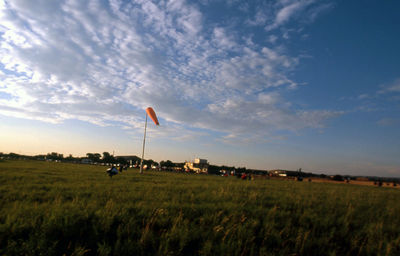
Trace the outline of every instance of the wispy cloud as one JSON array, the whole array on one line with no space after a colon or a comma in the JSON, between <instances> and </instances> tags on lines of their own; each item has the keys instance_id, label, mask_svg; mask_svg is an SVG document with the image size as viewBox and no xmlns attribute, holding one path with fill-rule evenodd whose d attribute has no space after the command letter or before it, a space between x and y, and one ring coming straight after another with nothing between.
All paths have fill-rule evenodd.
<instances>
[{"instance_id":1,"label":"wispy cloud","mask_svg":"<svg viewBox=\"0 0 400 256\"><path fill-rule=\"evenodd\" d=\"M9 96L0 98L0 113L49 122L61 122L67 119L77 119L102 125L118 122L124 127L140 128L137 124L143 120L143 109L151 104L172 129L164 128L164 135L178 130L177 138L185 139L198 134L191 129L195 127L224 133L224 139L234 139L251 133L259 137L266 136L277 130L293 130L322 127L327 119L337 116L340 112L321 110L303 110L281 102L285 101L280 90L297 87L297 83L290 78L290 72L296 68L299 62L297 57L289 56L281 46L269 47L246 40L236 35L232 28L216 23L205 22L206 17L196 5L181 1L155 3L151 1L89 1L70 0L66 1L1 1L0 28L0 92ZM295 14L311 5L315 1L280 1L274 21L266 26L272 30L288 22ZM262 12L257 12L254 23L268 22Z\"/></svg>"},{"instance_id":2,"label":"wispy cloud","mask_svg":"<svg viewBox=\"0 0 400 256\"><path fill-rule=\"evenodd\" d=\"M275 43L278 34L284 39L289 39L292 32L301 32L305 24L308 24L313 22L322 14L333 8L334 4L330 1L302 0L282 0L278 1L266 2L256 8L255 13L251 13L245 23L250 26L262 26L268 33L276 33L270 35L270 42ZM290 22L295 22L297 26L290 26ZM309 36L305 34L306 35L302 35L303 38Z\"/></svg>"},{"instance_id":3,"label":"wispy cloud","mask_svg":"<svg viewBox=\"0 0 400 256\"><path fill-rule=\"evenodd\" d=\"M377 123L378 125L386 127L393 126L400 124L400 119L392 118L384 118L380 119Z\"/></svg>"},{"instance_id":4,"label":"wispy cloud","mask_svg":"<svg viewBox=\"0 0 400 256\"><path fill-rule=\"evenodd\" d=\"M298 15L305 9L313 3L316 1L314 0L290 1L286 0L285 0L281 0L276 3L277 9L275 16L271 23L266 26L266 30L269 31L277 28L283 25L293 18L297 15Z\"/></svg>"},{"instance_id":5,"label":"wispy cloud","mask_svg":"<svg viewBox=\"0 0 400 256\"><path fill-rule=\"evenodd\" d=\"M398 78L391 83L384 85L382 85L380 90L376 93L381 94L398 93L400 93L400 78Z\"/></svg>"},{"instance_id":6,"label":"wispy cloud","mask_svg":"<svg viewBox=\"0 0 400 256\"><path fill-rule=\"evenodd\" d=\"M357 96L353 96L341 97L340 100L345 100L350 101L357 102L357 104L363 104L356 108L356 111L374 112L380 110L380 111L387 110L392 110L397 105L390 104L390 102L396 102L400 100L400 79L397 78L388 83L382 84L375 86L380 89L370 90L366 93L362 93Z\"/></svg>"},{"instance_id":7,"label":"wispy cloud","mask_svg":"<svg viewBox=\"0 0 400 256\"><path fill-rule=\"evenodd\" d=\"M256 14L252 17L246 20L246 24L253 26L260 26L265 25L268 19L268 15L266 10L264 9L260 9L262 10L257 10Z\"/></svg>"}]
</instances>

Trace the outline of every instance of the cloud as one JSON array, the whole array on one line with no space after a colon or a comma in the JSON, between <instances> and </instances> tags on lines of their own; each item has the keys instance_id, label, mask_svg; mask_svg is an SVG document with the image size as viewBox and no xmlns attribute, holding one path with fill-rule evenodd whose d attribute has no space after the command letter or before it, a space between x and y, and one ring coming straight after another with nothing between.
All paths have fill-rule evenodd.
<instances>
[{"instance_id":1,"label":"cloud","mask_svg":"<svg viewBox=\"0 0 400 256\"><path fill-rule=\"evenodd\" d=\"M277 6L281 6L277 12L276 13L274 19L271 24L270 24L266 26L266 30L269 31L277 28L289 21L291 19L296 15L297 15L308 6L314 2L313 0L309 0L305 1L278 1Z\"/></svg>"},{"instance_id":2,"label":"cloud","mask_svg":"<svg viewBox=\"0 0 400 256\"><path fill-rule=\"evenodd\" d=\"M376 89L367 93L362 93L357 96L340 97L340 100L344 100L354 102L357 104L353 111L358 112L358 111L365 112L380 112L385 113L396 112L399 106L392 104L400 101L400 79L396 78L390 82L376 86L380 89ZM380 126L391 126L397 122L388 121L391 119L383 118L377 122Z\"/></svg>"},{"instance_id":3,"label":"cloud","mask_svg":"<svg viewBox=\"0 0 400 256\"><path fill-rule=\"evenodd\" d=\"M250 32L238 33L234 25L225 26L221 23L207 21L207 13L202 13L200 7L182 0L156 3L149 1L81 1L77 0L57 1L22 1L2 1L0 13L0 95L8 95L0 98L0 113L7 115L58 123L68 119L77 119L104 126L118 124L122 127L142 128L143 110L148 106L153 106L162 120L166 122L165 128L158 135L184 139L204 135L204 131L200 132L192 130L198 128L221 133L224 140L251 136L259 139L280 130L296 131L300 129L323 127L326 120L338 116L340 112L321 110L305 110L294 107L284 98L282 91L298 86L289 75L298 65L300 58L286 54L284 46L269 47L252 42ZM314 1L281 1L273 23L268 26L278 27L289 21L296 13L310 5ZM255 23L268 22L262 12L257 12ZM276 43L278 39L271 35L269 39Z\"/></svg>"},{"instance_id":4,"label":"cloud","mask_svg":"<svg viewBox=\"0 0 400 256\"><path fill-rule=\"evenodd\" d=\"M296 20L300 22L306 23L310 23L314 21L320 15L333 7L333 4L329 2L324 2L312 0L282 0L276 2L273 10L272 19L266 19L262 20L261 18L256 19L252 24L260 24L263 22L255 22L258 21L266 21L267 25L265 27L265 31L271 31L284 26L292 20ZM287 31L282 32L288 37L287 36ZM259 15L256 17L264 17L266 16Z\"/></svg>"},{"instance_id":5,"label":"cloud","mask_svg":"<svg viewBox=\"0 0 400 256\"><path fill-rule=\"evenodd\" d=\"M257 11L254 17L251 18L246 20L246 24L251 25L249 26L254 26L265 25L266 21L268 20L268 16L265 10L261 9L262 10L257 10Z\"/></svg>"},{"instance_id":6,"label":"cloud","mask_svg":"<svg viewBox=\"0 0 400 256\"><path fill-rule=\"evenodd\" d=\"M399 79L395 79L392 83L385 85L381 85L382 89L377 92L379 94L389 94L400 93L400 78L397 78Z\"/></svg>"},{"instance_id":7,"label":"cloud","mask_svg":"<svg viewBox=\"0 0 400 256\"><path fill-rule=\"evenodd\" d=\"M227 35L224 28L219 27L215 27L213 31L213 43L215 43L218 47L220 49L231 49L235 47L236 46L234 38L232 35Z\"/></svg>"},{"instance_id":8,"label":"cloud","mask_svg":"<svg viewBox=\"0 0 400 256\"><path fill-rule=\"evenodd\" d=\"M319 5L314 6L308 10L307 15L308 19L306 20L309 22L314 22L318 16L319 16L323 13L328 11L334 7L334 4L329 2L327 3L323 3Z\"/></svg>"},{"instance_id":9,"label":"cloud","mask_svg":"<svg viewBox=\"0 0 400 256\"><path fill-rule=\"evenodd\" d=\"M396 125L400 124L400 119L390 118L384 118L380 119L377 123L378 125L386 127L392 126L396 126Z\"/></svg>"},{"instance_id":10,"label":"cloud","mask_svg":"<svg viewBox=\"0 0 400 256\"><path fill-rule=\"evenodd\" d=\"M370 98L371 97L367 94L362 94L357 97L357 98L361 100Z\"/></svg>"}]
</instances>

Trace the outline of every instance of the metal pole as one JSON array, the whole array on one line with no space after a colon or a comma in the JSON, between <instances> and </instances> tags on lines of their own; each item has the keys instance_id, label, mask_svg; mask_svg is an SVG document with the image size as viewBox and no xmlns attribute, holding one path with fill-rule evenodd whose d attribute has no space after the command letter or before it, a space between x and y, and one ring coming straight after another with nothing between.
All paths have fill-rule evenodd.
<instances>
[{"instance_id":1,"label":"metal pole","mask_svg":"<svg viewBox=\"0 0 400 256\"><path fill-rule=\"evenodd\" d=\"M142 155L140 167L140 174L144 173L143 172L143 161L144 157L145 143L146 134L147 122L147 114L146 112L145 124L144 137L143 142L143 146Z\"/></svg>"}]
</instances>

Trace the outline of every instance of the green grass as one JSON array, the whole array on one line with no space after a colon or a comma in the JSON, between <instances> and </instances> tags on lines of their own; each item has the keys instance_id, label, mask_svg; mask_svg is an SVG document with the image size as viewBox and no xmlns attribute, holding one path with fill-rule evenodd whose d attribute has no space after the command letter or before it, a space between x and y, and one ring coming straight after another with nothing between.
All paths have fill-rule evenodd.
<instances>
[{"instance_id":1,"label":"green grass","mask_svg":"<svg viewBox=\"0 0 400 256\"><path fill-rule=\"evenodd\" d=\"M105 173L106 167L33 161L2 161L0 165L0 255L222 255L400 255L400 191L396 189L340 184L330 184L261 179L252 181L243 181L233 177L224 177L156 172L148 172L143 175L132 169L110 178Z\"/></svg>"}]
</instances>

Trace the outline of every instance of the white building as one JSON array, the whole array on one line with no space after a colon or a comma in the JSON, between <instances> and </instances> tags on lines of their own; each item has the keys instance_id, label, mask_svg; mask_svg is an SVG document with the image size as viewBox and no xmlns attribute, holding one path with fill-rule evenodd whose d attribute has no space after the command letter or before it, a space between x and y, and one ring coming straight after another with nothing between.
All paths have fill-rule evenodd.
<instances>
[{"instance_id":1,"label":"white building","mask_svg":"<svg viewBox=\"0 0 400 256\"><path fill-rule=\"evenodd\" d=\"M195 158L193 162L185 162L184 169L188 171L192 171L198 173L208 173L208 170L209 164L206 159Z\"/></svg>"}]
</instances>

